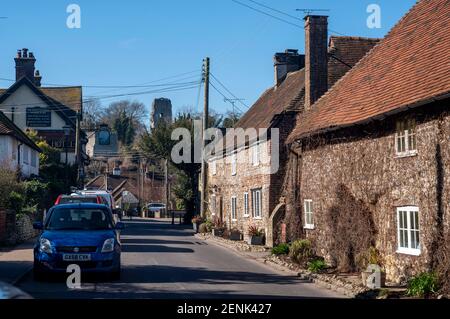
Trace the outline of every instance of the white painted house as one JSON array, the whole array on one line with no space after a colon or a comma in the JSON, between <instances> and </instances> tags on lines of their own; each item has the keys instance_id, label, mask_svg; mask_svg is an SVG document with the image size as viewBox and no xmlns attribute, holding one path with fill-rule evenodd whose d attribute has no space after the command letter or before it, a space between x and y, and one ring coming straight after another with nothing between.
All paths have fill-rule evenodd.
<instances>
[{"instance_id":1,"label":"white painted house","mask_svg":"<svg viewBox=\"0 0 450 319\"><path fill-rule=\"evenodd\" d=\"M39 175L39 154L41 151L37 145L18 127L1 112L0 113L0 167L5 167L15 171L19 168L22 176L26 178Z\"/></svg>"},{"instance_id":2,"label":"white painted house","mask_svg":"<svg viewBox=\"0 0 450 319\"><path fill-rule=\"evenodd\" d=\"M77 112L82 113L82 90L81 86L67 87L41 87L41 77L39 71L35 71L35 56L26 49L18 50L15 60L16 74L16 82L10 87L6 89L0 89L0 110L18 127L24 132L30 129L36 131L39 136L46 140L48 144L60 150L61 156L61 163L65 163L67 154L67 164L74 164L76 160L76 130ZM81 161L88 159L84 152L86 141L85 134L81 131L80 136L79 152Z\"/></svg>"}]
</instances>

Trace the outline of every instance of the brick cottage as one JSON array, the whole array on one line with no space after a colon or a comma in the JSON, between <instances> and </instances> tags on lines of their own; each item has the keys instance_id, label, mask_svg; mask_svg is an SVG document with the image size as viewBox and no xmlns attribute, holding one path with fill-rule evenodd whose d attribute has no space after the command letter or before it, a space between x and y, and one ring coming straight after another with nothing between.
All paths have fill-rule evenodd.
<instances>
[{"instance_id":1,"label":"brick cottage","mask_svg":"<svg viewBox=\"0 0 450 319\"><path fill-rule=\"evenodd\" d=\"M373 246L378 252L380 262L391 282L400 282L417 273L434 269L442 240L449 231L450 191L449 175L450 171L450 65L449 61L450 41L450 8L448 0L425 0L419 2L408 12L379 44L329 90L325 95L299 115L296 126L287 140L290 152L282 195L285 205L275 241L282 241L281 230L287 224L287 240L310 238L318 254L343 271L357 271L368 249Z\"/></svg>"},{"instance_id":2,"label":"brick cottage","mask_svg":"<svg viewBox=\"0 0 450 319\"><path fill-rule=\"evenodd\" d=\"M379 40L356 37L342 37L332 36L328 42L327 16L309 16L305 18L306 44L306 55L300 55L297 50L289 50L275 55L275 85L263 93L253 106L242 117L235 127L243 130L256 129L269 129L267 141L248 138L245 144L238 148L233 144L224 151L224 157L211 160L208 164L208 209L213 219L219 219L226 222L228 229L239 229L246 237L249 226L253 225L265 231L266 245L271 246L273 242L273 226L277 221L272 218L281 206L280 197L285 176L288 151L284 145L287 137L295 127L298 112L304 109L305 98L309 100L309 104L316 100L357 63ZM276 147L269 132L271 128L279 129L279 147ZM279 169L274 172L270 171L275 165L272 155L279 155ZM232 135L228 134L222 141L235 141Z\"/></svg>"}]
</instances>

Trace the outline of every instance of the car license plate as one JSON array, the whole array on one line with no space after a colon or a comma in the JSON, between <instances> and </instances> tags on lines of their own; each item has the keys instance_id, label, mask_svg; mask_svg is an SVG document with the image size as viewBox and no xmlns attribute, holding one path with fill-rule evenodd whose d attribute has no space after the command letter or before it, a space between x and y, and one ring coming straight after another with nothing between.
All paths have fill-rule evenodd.
<instances>
[{"instance_id":1,"label":"car license plate","mask_svg":"<svg viewBox=\"0 0 450 319\"><path fill-rule=\"evenodd\" d=\"M90 261L91 259L91 255L89 254L63 254L63 260L66 261Z\"/></svg>"}]
</instances>

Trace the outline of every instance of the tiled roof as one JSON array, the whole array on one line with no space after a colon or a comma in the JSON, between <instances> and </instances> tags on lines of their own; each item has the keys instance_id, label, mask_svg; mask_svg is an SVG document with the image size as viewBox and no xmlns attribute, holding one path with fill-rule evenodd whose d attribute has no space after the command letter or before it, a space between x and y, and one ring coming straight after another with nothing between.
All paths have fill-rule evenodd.
<instances>
[{"instance_id":1,"label":"tiled roof","mask_svg":"<svg viewBox=\"0 0 450 319\"><path fill-rule=\"evenodd\" d=\"M450 44L450 0L421 0L398 23L385 38L330 90L312 106L312 110L301 115L294 130L287 141L292 142L297 139L313 133L366 122L371 119L423 103L431 99L442 97L450 93L450 62L449 58Z\"/></svg>"},{"instance_id":2,"label":"tiled roof","mask_svg":"<svg viewBox=\"0 0 450 319\"><path fill-rule=\"evenodd\" d=\"M8 135L13 136L18 140L23 143L36 150L39 152L41 152L40 148L19 128L6 116L0 110L0 135Z\"/></svg>"},{"instance_id":3,"label":"tiled roof","mask_svg":"<svg viewBox=\"0 0 450 319\"><path fill-rule=\"evenodd\" d=\"M281 113L289 106L291 101L298 95L304 87L304 79L305 81L304 69L290 73L280 86L276 88L273 87L265 91L255 103L236 124L235 127L246 129L247 128L266 128L270 127L271 119L277 114Z\"/></svg>"},{"instance_id":4,"label":"tiled roof","mask_svg":"<svg viewBox=\"0 0 450 319\"><path fill-rule=\"evenodd\" d=\"M81 105L82 101L82 86L75 86L73 87L38 87L39 90L47 96L76 112L76 111L80 110ZM0 96L7 91L7 89L0 89Z\"/></svg>"},{"instance_id":5,"label":"tiled roof","mask_svg":"<svg viewBox=\"0 0 450 319\"><path fill-rule=\"evenodd\" d=\"M304 68L298 71L290 73L279 87L273 87L265 91L261 96L236 124L235 127L244 129L251 128L269 128L274 117L286 110L299 110L303 108L304 101L305 75ZM329 58L328 65L329 81L329 86L333 85L336 81L340 78L352 67L371 49L378 43L380 39L344 36L331 36L329 44Z\"/></svg>"},{"instance_id":6,"label":"tiled roof","mask_svg":"<svg viewBox=\"0 0 450 319\"><path fill-rule=\"evenodd\" d=\"M75 111L81 110L82 94L82 86L77 86L75 87L38 87L42 92L53 99L70 108Z\"/></svg>"}]
</instances>

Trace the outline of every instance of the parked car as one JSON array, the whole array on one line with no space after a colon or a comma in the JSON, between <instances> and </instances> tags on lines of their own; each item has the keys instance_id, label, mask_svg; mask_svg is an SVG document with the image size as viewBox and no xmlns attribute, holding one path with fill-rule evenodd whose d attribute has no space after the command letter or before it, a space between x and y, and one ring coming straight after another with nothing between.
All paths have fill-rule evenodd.
<instances>
[{"instance_id":1,"label":"parked car","mask_svg":"<svg viewBox=\"0 0 450 319\"><path fill-rule=\"evenodd\" d=\"M165 204L161 203L149 203L147 206L148 210L151 212L155 212L165 210L166 207Z\"/></svg>"},{"instance_id":2,"label":"parked car","mask_svg":"<svg viewBox=\"0 0 450 319\"><path fill-rule=\"evenodd\" d=\"M34 247L34 265L33 270L36 280L43 280L48 274L57 273L65 273L68 265L73 264L78 264L84 273L106 273L116 279L120 278L121 265L120 260L121 253L120 230L124 228L123 223L114 224L111 211L107 206L98 204L61 204L50 209L44 222L34 222L34 228L42 231Z\"/></svg>"},{"instance_id":3,"label":"parked car","mask_svg":"<svg viewBox=\"0 0 450 319\"><path fill-rule=\"evenodd\" d=\"M96 195L100 196L106 200L110 209L113 210L115 206L114 204L114 200L110 192L103 190L83 190L79 192L81 195L88 196Z\"/></svg>"},{"instance_id":4,"label":"parked car","mask_svg":"<svg viewBox=\"0 0 450 319\"><path fill-rule=\"evenodd\" d=\"M67 195L59 195L56 200L54 205L66 204L77 203L89 203L104 204L108 204L106 200L102 196L96 195L82 195L74 193L73 194Z\"/></svg>"},{"instance_id":5,"label":"parked car","mask_svg":"<svg viewBox=\"0 0 450 319\"><path fill-rule=\"evenodd\" d=\"M122 215L121 210L116 208L115 206L114 199L110 192L103 190L83 190L78 192L81 193L79 194L86 196L99 196L103 198L105 200L106 204L111 210L114 216L114 221L116 222L120 221Z\"/></svg>"},{"instance_id":6,"label":"parked car","mask_svg":"<svg viewBox=\"0 0 450 319\"><path fill-rule=\"evenodd\" d=\"M159 213L159 215L157 217L161 217L161 213L165 212L166 208L165 204L161 203L148 203L146 207L146 213L147 217L151 217L152 218L156 217L155 215L155 213Z\"/></svg>"}]
</instances>

